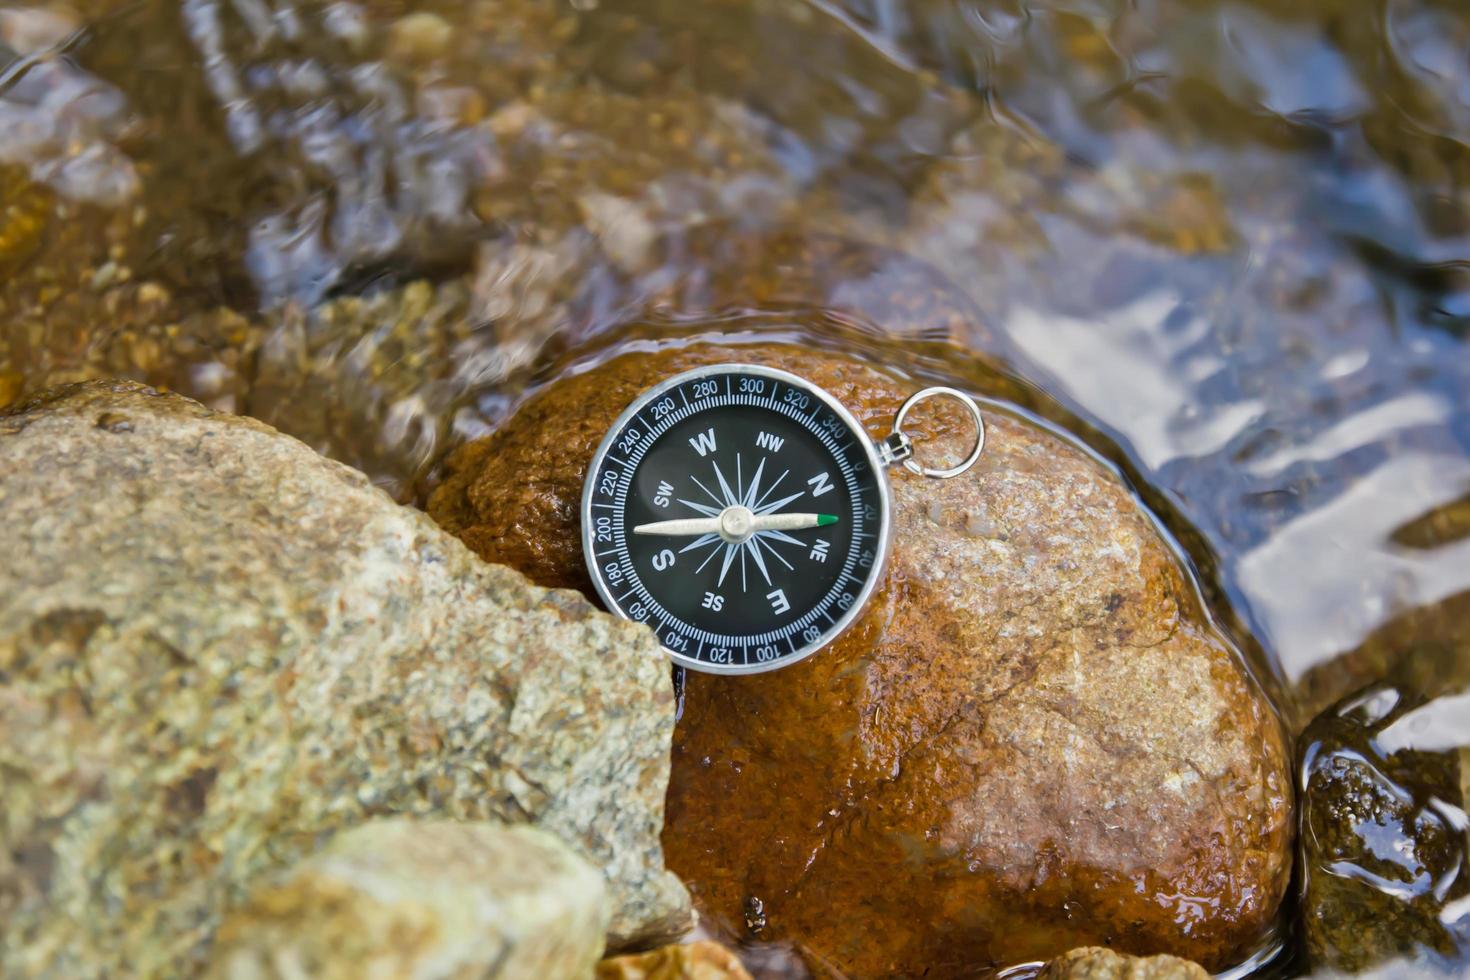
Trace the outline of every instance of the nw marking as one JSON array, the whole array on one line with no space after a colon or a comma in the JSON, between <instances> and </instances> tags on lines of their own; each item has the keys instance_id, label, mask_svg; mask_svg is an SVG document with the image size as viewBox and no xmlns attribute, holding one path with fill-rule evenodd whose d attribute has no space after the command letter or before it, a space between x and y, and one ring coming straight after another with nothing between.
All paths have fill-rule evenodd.
<instances>
[{"instance_id":1,"label":"nw marking","mask_svg":"<svg viewBox=\"0 0 1470 980\"><path fill-rule=\"evenodd\" d=\"M773 452L780 451L785 442L784 438L762 431L758 433L756 443L759 448L763 448Z\"/></svg>"}]
</instances>

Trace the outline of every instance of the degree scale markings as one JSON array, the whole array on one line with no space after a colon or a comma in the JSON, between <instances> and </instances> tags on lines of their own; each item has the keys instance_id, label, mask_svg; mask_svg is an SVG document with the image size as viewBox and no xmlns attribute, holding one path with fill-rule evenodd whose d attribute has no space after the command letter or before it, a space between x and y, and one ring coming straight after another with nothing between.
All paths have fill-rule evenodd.
<instances>
[{"instance_id":1,"label":"degree scale markings","mask_svg":"<svg viewBox=\"0 0 1470 980\"><path fill-rule=\"evenodd\" d=\"M653 627L663 642L674 635L684 639L674 647L690 654L690 645L696 646L694 656L703 658L706 645L722 646L740 654L745 664L754 663L750 652L755 645L785 640L793 654L797 649L797 638L819 619L834 625L837 597L847 582L861 585L864 581L852 574L861 549L860 541L876 537L866 530L865 511L872 509L862 501L872 487L861 484L849 454L859 447L851 441L852 429L839 415L821 418L826 404L819 396L809 414L781 400L782 382L771 378L769 395L734 391L735 370L725 374L724 396L707 392L691 401L689 391L697 382L693 379L676 387L682 407L676 408L662 398L641 409L613 436L624 450L624 460L605 453L597 477L602 480L609 473L616 482L613 504L594 502L594 506L612 510L613 550L595 553L600 557L615 557L631 588L618 600L619 609L633 595L645 604L633 617L658 623ZM831 588L796 621L758 635L730 635L697 628L669 612L652 594L633 563L627 539L626 515L632 480L645 456L673 426L696 414L730 405L745 405L788 417L818 442L841 473L841 485L848 491L852 512L850 542L843 565ZM804 390L787 384L785 389L805 394ZM626 437L633 428L641 430L630 440ZM653 417L662 408L662 418ZM836 440L847 435L840 446Z\"/></svg>"}]
</instances>

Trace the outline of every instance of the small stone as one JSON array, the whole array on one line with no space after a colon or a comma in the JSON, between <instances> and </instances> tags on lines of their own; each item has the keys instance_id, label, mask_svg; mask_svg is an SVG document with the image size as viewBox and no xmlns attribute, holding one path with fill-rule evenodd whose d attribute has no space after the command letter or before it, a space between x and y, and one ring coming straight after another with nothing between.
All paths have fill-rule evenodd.
<instances>
[{"instance_id":1,"label":"small stone","mask_svg":"<svg viewBox=\"0 0 1470 980\"><path fill-rule=\"evenodd\" d=\"M90 278L88 286L95 291L103 291L119 278L120 269L116 263L109 261L96 269Z\"/></svg>"},{"instance_id":2,"label":"small stone","mask_svg":"<svg viewBox=\"0 0 1470 980\"><path fill-rule=\"evenodd\" d=\"M613 263L626 273L635 274L645 269L650 251L658 236L658 231L650 220L645 209L633 200L615 195L595 192L582 195L577 201L589 228L597 238Z\"/></svg>"},{"instance_id":3,"label":"small stone","mask_svg":"<svg viewBox=\"0 0 1470 980\"><path fill-rule=\"evenodd\" d=\"M610 910L602 875L553 835L529 826L394 819L369 823L337 835L324 851L301 862L278 881L254 889L242 909L232 914L219 929L209 980L354 980L373 976L420 980L467 976L485 979L535 977L576 978L590 976L602 950Z\"/></svg>"},{"instance_id":4,"label":"small stone","mask_svg":"<svg viewBox=\"0 0 1470 980\"><path fill-rule=\"evenodd\" d=\"M313 855L334 834L385 816L533 824L556 835L603 872L613 907L607 942L614 951L675 938L690 927L689 896L664 866L660 841L675 705L667 665L650 631L596 612L580 595L537 588L509 569L484 564L419 512L395 504L362 475L261 424L129 382L99 382L50 390L20 401L0 422L0 704L0 976L189 976L205 963L221 914L246 888Z\"/></svg>"},{"instance_id":5,"label":"small stone","mask_svg":"<svg viewBox=\"0 0 1470 980\"><path fill-rule=\"evenodd\" d=\"M389 57L396 61L404 63L426 63L441 57L446 53L453 38L454 30L450 23L439 15L420 11L403 16L393 23L389 31L388 46Z\"/></svg>"},{"instance_id":6,"label":"small stone","mask_svg":"<svg viewBox=\"0 0 1470 980\"><path fill-rule=\"evenodd\" d=\"M0 8L0 42L17 54L23 56L34 56L59 47L82 27L82 20L75 11L58 3L45 6Z\"/></svg>"},{"instance_id":7,"label":"small stone","mask_svg":"<svg viewBox=\"0 0 1470 980\"><path fill-rule=\"evenodd\" d=\"M1299 740L1303 783L1301 851L1305 886L1301 911L1308 954L1313 967L1357 973L1403 955L1427 965L1470 953L1470 855L1462 751L1470 742L1470 693L1427 698L1407 688L1378 683L1343 699L1308 725Z\"/></svg>"},{"instance_id":8,"label":"small stone","mask_svg":"<svg viewBox=\"0 0 1470 980\"><path fill-rule=\"evenodd\" d=\"M715 942L699 941L683 945L668 946L648 953L611 958L602 961L597 968L596 980L751 980L751 976L735 954Z\"/></svg>"},{"instance_id":9,"label":"small stone","mask_svg":"<svg viewBox=\"0 0 1470 980\"><path fill-rule=\"evenodd\" d=\"M1196 963L1168 955L1137 957L1118 953L1107 948L1089 947L1074 950L1050 962L1038 977L1038 980L1209 980L1210 974Z\"/></svg>"}]
</instances>

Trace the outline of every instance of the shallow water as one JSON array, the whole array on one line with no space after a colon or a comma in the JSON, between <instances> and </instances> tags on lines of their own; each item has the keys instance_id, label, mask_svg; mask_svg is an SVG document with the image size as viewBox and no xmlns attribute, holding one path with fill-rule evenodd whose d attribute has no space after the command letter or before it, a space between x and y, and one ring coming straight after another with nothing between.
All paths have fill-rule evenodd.
<instances>
[{"instance_id":1,"label":"shallow water","mask_svg":"<svg viewBox=\"0 0 1470 980\"><path fill-rule=\"evenodd\" d=\"M954 2L950 0L535 0L308 2L301 0L86 0L70 5L0 3L0 405L47 383L108 374L135 376L268 421L361 468L404 500L420 500L447 448L501 420L520 395L594 349L716 327L730 310L762 309L769 325L1009 397L1069 426L1122 466L1192 555L1220 613L1255 654L1294 729L1340 696L1381 677L1470 678L1465 629L1470 557L1470 8L1421 0Z\"/></svg>"}]
</instances>

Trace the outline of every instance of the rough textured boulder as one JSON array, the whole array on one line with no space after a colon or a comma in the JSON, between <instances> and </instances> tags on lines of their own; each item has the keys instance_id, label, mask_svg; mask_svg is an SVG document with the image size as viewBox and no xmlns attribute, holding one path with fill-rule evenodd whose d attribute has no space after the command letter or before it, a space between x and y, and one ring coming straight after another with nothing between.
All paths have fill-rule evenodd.
<instances>
[{"instance_id":1,"label":"rough textured boulder","mask_svg":"<svg viewBox=\"0 0 1470 980\"><path fill-rule=\"evenodd\" d=\"M1091 947L1074 950L1052 961L1039 975L1038 980L1209 980L1210 974L1197 964L1171 956L1133 957L1104 948Z\"/></svg>"},{"instance_id":2,"label":"rough textured boulder","mask_svg":"<svg viewBox=\"0 0 1470 980\"><path fill-rule=\"evenodd\" d=\"M218 933L209 980L357 980L368 977L437 980L464 977L512 980L526 977L589 978L601 954L610 913L602 874L551 834L529 826L398 819L371 822L337 835L323 852L308 858L277 881L256 889L244 907L225 921Z\"/></svg>"},{"instance_id":3,"label":"rough textured boulder","mask_svg":"<svg viewBox=\"0 0 1470 980\"><path fill-rule=\"evenodd\" d=\"M605 872L613 905L611 945L675 934L688 923L687 895L665 868L659 844L674 706L666 665L649 633L599 613L578 595L535 588L512 570L485 565L421 514L395 505L359 474L262 425L129 383L58 388L0 418L0 686L0 974L9 977L185 974L203 961L220 917L262 873L280 871L317 850L332 833L387 814L532 822L558 835Z\"/></svg>"},{"instance_id":4,"label":"rough textured boulder","mask_svg":"<svg viewBox=\"0 0 1470 980\"><path fill-rule=\"evenodd\" d=\"M794 942L810 960L852 975L968 975L987 966L1048 959L1078 946L1106 944L1133 953L1175 952L1215 969L1239 960L1266 941L1289 877L1292 787L1280 724L1235 652L1207 618L1180 562L1117 477L1075 446L1032 422L992 409L986 453L966 477L941 483L894 472L897 534L886 581L865 617L823 654L777 673L741 679L689 674L676 745L664 846L714 928L744 940ZM430 512L485 557L515 565L541 583L587 587L577 531L577 506L590 454L616 415L646 386L696 364L735 359L777 364L829 389L877 435L886 433L899 401L916 387L851 359L790 348L696 346L653 354L631 353L547 387L495 434L458 452ZM916 424L925 454L961 456L970 433L958 415L934 413Z\"/></svg>"},{"instance_id":5,"label":"rough textured boulder","mask_svg":"<svg viewBox=\"0 0 1470 980\"><path fill-rule=\"evenodd\" d=\"M751 976L733 952L716 943L705 940L682 945L667 946L647 953L608 958L600 963L597 970L597 980L751 980Z\"/></svg>"}]
</instances>

